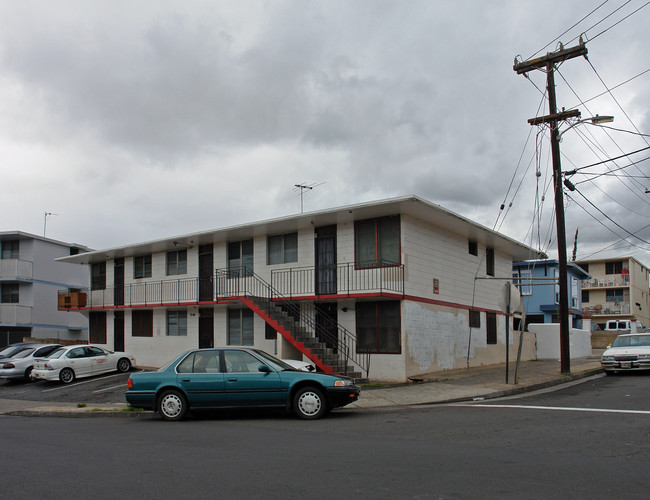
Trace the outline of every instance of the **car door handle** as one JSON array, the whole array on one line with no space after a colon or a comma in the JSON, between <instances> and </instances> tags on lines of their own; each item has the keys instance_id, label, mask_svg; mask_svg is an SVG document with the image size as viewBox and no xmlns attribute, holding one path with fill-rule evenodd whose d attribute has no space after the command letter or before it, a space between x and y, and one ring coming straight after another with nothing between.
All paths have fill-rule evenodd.
<instances>
[{"instance_id":1,"label":"car door handle","mask_svg":"<svg viewBox=\"0 0 650 500\"><path fill-rule=\"evenodd\" d=\"M236 382L239 380L236 378L232 378L228 379L228 382Z\"/></svg>"},{"instance_id":2,"label":"car door handle","mask_svg":"<svg viewBox=\"0 0 650 500\"><path fill-rule=\"evenodd\" d=\"M182 377L181 382L188 382L191 380L188 378L183 378Z\"/></svg>"}]
</instances>

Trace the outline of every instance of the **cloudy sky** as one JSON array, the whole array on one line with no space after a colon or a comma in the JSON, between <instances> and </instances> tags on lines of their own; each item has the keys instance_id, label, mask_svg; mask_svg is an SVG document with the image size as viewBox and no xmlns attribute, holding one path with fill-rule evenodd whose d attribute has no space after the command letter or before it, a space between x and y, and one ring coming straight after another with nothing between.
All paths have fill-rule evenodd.
<instances>
[{"instance_id":1,"label":"cloudy sky","mask_svg":"<svg viewBox=\"0 0 650 500\"><path fill-rule=\"evenodd\" d=\"M0 0L0 231L20 230L42 235L47 213L47 236L100 249L299 213L301 201L294 184L317 185L303 196L305 211L415 194L551 254L555 246L548 131L528 125L527 118L548 114L544 73L536 70L528 79L514 72L512 62L577 44L582 32L590 54L563 63L555 74L559 107L580 109L582 116L615 115L614 130L581 124L568 131L561 142L563 170L572 170L648 147L650 130L650 9L645 0L449 1L418 0L174 1ZM570 178L577 187L567 200L567 239L570 245L579 226L578 257L586 258L598 250L615 251L648 262L650 211L649 150L584 170Z\"/></svg>"}]
</instances>

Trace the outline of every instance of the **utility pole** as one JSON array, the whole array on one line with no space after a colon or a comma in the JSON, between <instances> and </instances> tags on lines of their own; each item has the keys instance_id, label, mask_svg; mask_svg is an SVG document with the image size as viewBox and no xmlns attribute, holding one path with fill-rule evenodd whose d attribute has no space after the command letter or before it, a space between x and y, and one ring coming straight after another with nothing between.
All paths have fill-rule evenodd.
<instances>
[{"instance_id":1,"label":"utility pole","mask_svg":"<svg viewBox=\"0 0 650 500\"><path fill-rule=\"evenodd\" d=\"M525 74L534 69L547 71L547 87L549 103L549 115L528 120L531 125L548 123L550 127L550 136L552 152L556 223L557 229L559 276L559 306L561 373L570 373L570 352L568 306L568 281L565 220L564 213L562 171L561 172L559 123L571 117L580 117L579 110L557 112L557 108L554 77L555 65L560 62L587 54L587 49L581 37L579 45L566 49L561 44L559 50L541 57L520 63L515 62L513 69L519 74Z\"/></svg>"}]
</instances>

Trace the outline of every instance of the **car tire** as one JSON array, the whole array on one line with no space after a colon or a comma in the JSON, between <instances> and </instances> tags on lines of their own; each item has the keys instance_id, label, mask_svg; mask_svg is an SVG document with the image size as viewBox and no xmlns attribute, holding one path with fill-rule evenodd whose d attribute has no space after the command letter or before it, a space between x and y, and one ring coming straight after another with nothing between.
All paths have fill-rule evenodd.
<instances>
[{"instance_id":1,"label":"car tire","mask_svg":"<svg viewBox=\"0 0 650 500\"><path fill-rule=\"evenodd\" d=\"M31 366L27 368L24 374L24 377L27 382L33 381L32 380L31 375L33 368L33 366Z\"/></svg>"},{"instance_id":2,"label":"car tire","mask_svg":"<svg viewBox=\"0 0 650 500\"><path fill-rule=\"evenodd\" d=\"M312 387L305 387L298 390L294 397L293 409L298 417L304 419L317 419L323 416L327 411L327 404L323 395L319 389Z\"/></svg>"},{"instance_id":3,"label":"car tire","mask_svg":"<svg viewBox=\"0 0 650 500\"><path fill-rule=\"evenodd\" d=\"M158 399L157 409L160 415L164 420L171 421L177 421L183 419L187 411L188 404L183 394L176 390L168 390L163 392Z\"/></svg>"},{"instance_id":4,"label":"car tire","mask_svg":"<svg viewBox=\"0 0 650 500\"><path fill-rule=\"evenodd\" d=\"M75 377L74 371L72 369L68 368L64 368L60 371L59 376L59 378L62 383L67 384L68 384L74 381Z\"/></svg>"},{"instance_id":5,"label":"car tire","mask_svg":"<svg viewBox=\"0 0 650 500\"><path fill-rule=\"evenodd\" d=\"M116 367L118 372L123 373L124 373L128 372L131 368L131 364L129 359L125 358L120 358L117 363Z\"/></svg>"},{"instance_id":6,"label":"car tire","mask_svg":"<svg viewBox=\"0 0 650 500\"><path fill-rule=\"evenodd\" d=\"M616 371L614 370L605 370L605 374L609 376L611 376L616 375Z\"/></svg>"}]
</instances>

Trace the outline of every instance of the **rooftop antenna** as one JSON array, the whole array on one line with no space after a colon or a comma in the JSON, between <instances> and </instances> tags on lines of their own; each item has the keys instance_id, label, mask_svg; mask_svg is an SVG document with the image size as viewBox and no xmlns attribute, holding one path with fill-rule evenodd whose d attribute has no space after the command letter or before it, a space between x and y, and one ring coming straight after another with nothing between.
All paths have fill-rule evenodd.
<instances>
[{"instance_id":1,"label":"rooftop antenna","mask_svg":"<svg viewBox=\"0 0 650 500\"><path fill-rule=\"evenodd\" d=\"M44 224L43 237L47 236L46 235L46 231L47 221L48 217L55 215L54 216L60 215L58 214L45 211L44 214Z\"/></svg>"},{"instance_id":2,"label":"rooftop antenna","mask_svg":"<svg viewBox=\"0 0 650 500\"><path fill-rule=\"evenodd\" d=\"M306 191L311 190L315 187L319 186L325 183L325 182L316 183L308 184L305 182L306 183L296 184L295 183L295 187L294 191L298 191L299 189L300 195L300 201L301 209L300 213L302 214L304 211L303 197L303 193Z\"/></svg>"}]
</instances>

